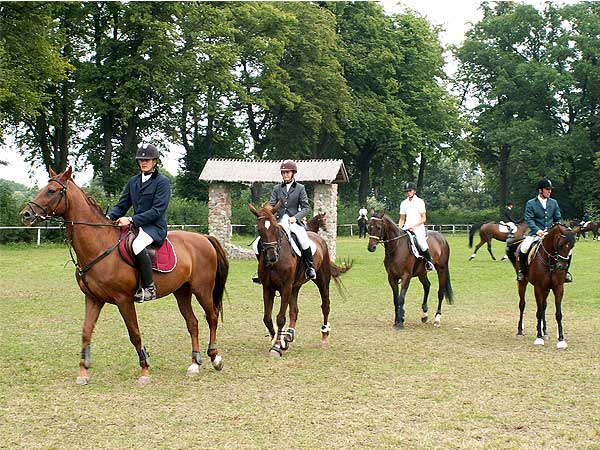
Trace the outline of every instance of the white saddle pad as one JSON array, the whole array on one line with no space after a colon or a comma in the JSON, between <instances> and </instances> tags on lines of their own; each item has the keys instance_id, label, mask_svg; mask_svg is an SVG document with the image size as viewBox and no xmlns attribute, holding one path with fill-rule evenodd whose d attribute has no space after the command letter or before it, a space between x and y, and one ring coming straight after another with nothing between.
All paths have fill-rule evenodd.
<instances>
[{"instance_id":1,"label":"white saddle pad","mask_svg":"<svg viewBox=\"0 0 600 450\"><path fill-rule=\"evenodd\" d=\"M407 232L409 240L409 244L411 251L416 258L421 258L423 257L417 247L416 242L415 236L411 233Z\"/></svg>"},{"instance_id":2,"label":"white saddle pad","mask_svg":"<svg viewBox=\"0 0 600 450\"><path fill-rule=\"evenodd\" d=\"M499 231L504 233L508 233L509 231L509 229L507 225L500 223L499 226Z\"/></svg>"}]
</instances>

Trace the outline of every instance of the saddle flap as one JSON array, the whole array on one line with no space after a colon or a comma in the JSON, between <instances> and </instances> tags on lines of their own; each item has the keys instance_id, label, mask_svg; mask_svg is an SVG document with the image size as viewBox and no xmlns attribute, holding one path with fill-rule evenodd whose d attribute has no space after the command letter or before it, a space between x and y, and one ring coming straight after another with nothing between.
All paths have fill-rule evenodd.
<instances>
[{"instance_id":1,"label":"saddle flap","mask_svg":"<svg viewBox=\"0 0 600 450\"><path fill-rule=\"evenodd\" d=\"M175 249L169 239L167 238L163 244L160 247L148 246L147 250L152 262L152 269L159 272L171 272L176 267L177 259ZM132 247L133 242L138 234L129 228L122 231L121 240L119 247L119 253L124 261L131 266L136 267L134 254Z\"/></svg>"},{"instance_id":2,"label":"saddle flap","mask_svg":"<svg viewBox=\"0 0 600 450\"><path fill-rule=\"evenodd\" d=\"M423 257L417 245L416 244L416 238L413 232L412 232L408 230L403 230L407 233L409 240L409 246L411 250L411 251L416 258L421 258Z\"/></svg>"}]
</instances>

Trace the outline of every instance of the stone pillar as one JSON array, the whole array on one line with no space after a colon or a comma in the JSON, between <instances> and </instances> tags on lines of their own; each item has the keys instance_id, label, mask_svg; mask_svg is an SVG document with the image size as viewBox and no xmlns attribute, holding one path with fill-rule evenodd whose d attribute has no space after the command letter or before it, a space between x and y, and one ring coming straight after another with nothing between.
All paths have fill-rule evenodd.
<instances>
[{"instance_id":1,"label":"stone pillar","mask_svg":"<svg viewBox=\"0 0 600 450\"><path fill-rule=\"evenodd\" d=\"M327 230L319 230L319 234L324 238L328 246L331 260L335 262L336 256L337 222L337 184L322 184L314 184L314 208L313 215L322 212L326 212L326 222Z\"/></svg>"},{"instance_id":2,"label":"stone pillar","mask_svg":"<svg viewBox=\"0 0 600 450\"><path fill-rule=\"evenodd\" d=\"M217 237L223 245L230 244L232 235L231 218L232 213L231 196L231 190L229 184L221 183L209 183L208 219L208 233L213 236Z\"/></svg>"}]
</instances>

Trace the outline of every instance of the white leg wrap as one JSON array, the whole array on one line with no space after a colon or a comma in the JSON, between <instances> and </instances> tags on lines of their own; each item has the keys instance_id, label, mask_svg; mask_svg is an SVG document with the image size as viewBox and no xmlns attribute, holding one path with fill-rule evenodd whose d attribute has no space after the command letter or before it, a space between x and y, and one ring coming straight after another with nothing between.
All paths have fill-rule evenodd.
<instances>
[{"instance_id":1,"label":"white leg wrap","mask_svg":"<svg viewBox=\"0 0 600 450\"><path fill-rule=\"evenodd\" d=\"M196 363L194 362L188 367L187 372L187 376L191 376L190 377L197 375L199 372L200 366Z\"/></svg>"},{"instance_id":2,"label":"white leg wrap","mask_svg":"<svg viewBox=\"0 0 600 450\"><path fill-rule=\"evenodd\" d=\"M321 329L321 333L326 333L330 332L331 326L330 327L330 322L325 323L327 324L322 325Z\"/></svg>"},{"instance_id":3,"label":"white leg wrap","mask_svg":"<svg viewBox=\"0 0 600 450\"><path fill-rule=\"evenodd\" d=\"M560 350L565 349L567 349L567 344L566 340L561 340L563 341L558 341L557 344L556 348Z\"/></svg>"},{"instance_id":4,"label":"white leg wrap","mask_svg":"<svg viewBox=\"0 0 600 450\"><path fill-rule=\"evenodd\" d=\"M539 346L544 346L545 343L543 338L536 338L535 342L534 340L534 345Z\"/></svg>"}]
</instances>

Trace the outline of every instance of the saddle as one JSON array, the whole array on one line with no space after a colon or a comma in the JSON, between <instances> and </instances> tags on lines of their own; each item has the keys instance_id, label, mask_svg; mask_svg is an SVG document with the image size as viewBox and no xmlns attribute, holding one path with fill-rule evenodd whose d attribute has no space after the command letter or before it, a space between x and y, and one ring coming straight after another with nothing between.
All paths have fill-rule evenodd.
<instances>
[{"instance_id":1,"label":"saddle","mask_svg":"<svg viewBox=\"0 0 600 450\"><path fill-rule=\"evenodd\" d=\"M509 233L510 231L509 227L504 221L500 221L499 224L499 231L503 233Z\"/></svg>"},{"instance_id":2,"label":"saddle","mask_svg":"<svg viewBox=\"0 0 600 450\"><path fill-rule=\"evenodd\" d=\"M299 243L295 234L286 229L291 246L293 251L292 253L296 256L301 257L302 255L300 248L301 248ZM262 251L262 245L261 240L259 235L251 244L253 250L256 255L259 255ZM313 255L316 253L316 244L309 237L311 251Z\"/></svg>"},{"instance_id":3,"label":"saddle","mask_svg":"<svg viewBox=\"0 0 600 450\"><path fill-rule=\"evenodd\" d=\"M152 262L152 269L159 272L171 272L176 267L177 261L175 250L168 237L163 244L158 248L153 245L148 246L147 250ZM121 240L119 246L119 252L122 259L130 266L136 267L134 255L132 247L133 240L137 237L137 228L134 232L130 227L121 232Z\"/></svg>"},{"instance_id":4,"label":"saddle","mask_svg":"<svg viewBox=\"0 0 600 450\"><path fill-rule=\"evenodd\" d=\"M408 230L403 230L407 233L409 240L409 247L411 251L416 258L423 258L423 255L419 247L416 242L416 238L414 233Z\"/></svg>"}]
</instances>

